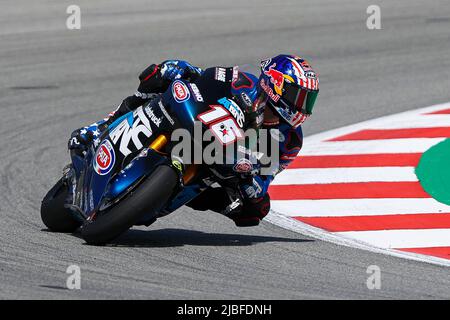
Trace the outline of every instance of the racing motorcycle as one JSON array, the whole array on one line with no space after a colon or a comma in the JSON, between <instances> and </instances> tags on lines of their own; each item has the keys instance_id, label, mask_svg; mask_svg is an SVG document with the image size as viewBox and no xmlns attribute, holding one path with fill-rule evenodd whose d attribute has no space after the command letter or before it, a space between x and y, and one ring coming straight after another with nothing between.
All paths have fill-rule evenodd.
<instances>
[{"instance_id":1,"label":"racing motorcycle","mask_svg":"<svg viewBox=\"0 0 450 320\"><path fill-rule=\"evenodd\" d=\"M151 225L156 219L174 211L193 199L214 183L224 186L229 194L231 205L224 211L224 215L243 202L237 191L236 165L214 167L203 164L186 164L179 158L171 156L171 150L176 144L170 137L177 127L187 130L194 137L195 123L202 122L201 130L210 130L223 145L236 143L244 129L245 115L230 93L230 81L217 81L217 68L205 69L202 76L192 82L181 80L174 81L164 93L157 95L145 104L114 121L89 147L83 156L71 149L71 163L64 168L62 177L44 197L41 207L41 217L44 223L50 230L58 232L73 232L81 227L81 236L87 243L97 245L109 242L135 225ZM230 79L235 76L236 70L221 68L220 73L226 72ZM244 154L252 153L247 149L237 148ZM243 165L251 169L248 159Z\"/></svg>"}]
</instances>

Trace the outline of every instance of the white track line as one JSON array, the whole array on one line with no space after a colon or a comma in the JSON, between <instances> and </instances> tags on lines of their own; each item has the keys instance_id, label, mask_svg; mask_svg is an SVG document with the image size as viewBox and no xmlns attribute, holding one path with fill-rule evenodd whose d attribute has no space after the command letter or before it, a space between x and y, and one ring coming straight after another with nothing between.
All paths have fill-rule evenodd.
<instances>
[{"instance_id":1,"label":"white track line","mask_svg":"<svg viewBox=\"0 0 450 320\"><path fill-rule=\"evenodd\" d=\"M378 247L389 248L416 248L439 247L445 247L450 246L450 229L421 229L419 230L388 230L366 231L336 232L336 234L349 238L353 238L370 244Z\"/></svg>"},{"instance_id":2,"label":"white track line","mask_svg":"<svg viewBox=\"0 0 450 320\"><path fill-rule=\"evenodd\" d=\"M417 177L414 172L415 168L413 167L360 167L356 168L325 168L287 169L284 173L277 175L272 184L275 185L289 185L312 184L341 183L372 182L382 182L405 181L409 182L418 181Z\"/></svg>"},{"instance_id":3,"label":"white track line","mask_svg":"<svg viewBox=\"0 0 450 320\"><path fill-rule=\"evenodd\" d=\"M370 129L404 129L405 127L410 128L425 128L442 127L446 127L450 126L450 115L433 115L419 116L415 115L407 118L401 118L403 119L396 118L388 121L384 121L370 126Z\"/></svg>"},{"instance_id":4,"label":"white track line","mask_svg":"<svg viewBox=\"0 0 450 320\"><path fill-rule=\"evenodd\" d=\"M352 239L336 234L324 231L323 229L317 228L299 221L297 221L273 210L264 218L268 222L288 230L323 241L329 242L338 245L350 247L386 255L412 260L422 262L430 263L442 266L450 267L450 260L419 254L407 252L399 251L391 249L377 247L365 242L356 239Z\"/></svg>"},{"instance_id":5,"label":"white track line","mask_svg":"<svg viewBox=\"0 0 450 320\"><path fill-rule=\"evenodd\" d=\"M418 198L400 199L394 198L392 199L343 199L309 200L271 200L271 206L275 211L283 213L288 216L319 217L358 216L363 215L380 215L403 214L416 214L439 213L450 213L450 207L431 198Z\"/></svg>"},{"instance_id":6,"label":"white track line","mask_svg":"<svg viewBox=\"0 0 450 320\"><path fill-rule=\"evenodd\" d=\"M379 140L357 141L316 142L313 144L307 141L298 156L323 155L338 155L361 154L397 153L422 153L434 145L445 140L445 138L412 138L410 139L387 139Z\"/></svg>"}]
</instances>

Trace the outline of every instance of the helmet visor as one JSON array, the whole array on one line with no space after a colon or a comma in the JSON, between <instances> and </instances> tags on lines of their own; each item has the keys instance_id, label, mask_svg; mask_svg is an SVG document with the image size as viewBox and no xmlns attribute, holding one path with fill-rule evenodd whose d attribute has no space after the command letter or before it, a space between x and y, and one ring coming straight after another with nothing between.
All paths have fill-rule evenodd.
<instances>
[{"instance_id":1,"label":"helmet visor","mask_svg":"<svg viewBox=\"0 0 450 320\"><path fill-rule=\"evenodd\" d=\"M293 83L285 82L284 87L283 98L286 104L290 107L292 112L296 112L299 111L307 115L311 115L313 110L314 105L319 91L317 90L309 90L301 87Z\"/></svg>"}]
</instances>

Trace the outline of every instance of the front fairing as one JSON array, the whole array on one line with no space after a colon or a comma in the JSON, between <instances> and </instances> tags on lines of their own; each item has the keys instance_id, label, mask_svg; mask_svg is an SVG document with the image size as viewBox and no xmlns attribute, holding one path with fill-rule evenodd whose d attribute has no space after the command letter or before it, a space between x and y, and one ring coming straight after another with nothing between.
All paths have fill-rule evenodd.
<instances>
[{"instance_id":1,"label":"front fairing","mask_svg":"<svg viewBox=\"0 0 450 320\"><path fill-rule=\"evenodd\" d=\"M171 165L170 160L165 156L156 152L148 147L157 136L171 130L171 123L162 116L156 108L151 109L151 106L144 105L116 120L87 151L83 158L72 151L72 164L75 172L76 180L73 202L76 211L81 212L84 217L88 217L99 210L105 209L113 202L135 186L141 180L152 173L157 166L163 164Z\"/></svg>"}]
</instances>

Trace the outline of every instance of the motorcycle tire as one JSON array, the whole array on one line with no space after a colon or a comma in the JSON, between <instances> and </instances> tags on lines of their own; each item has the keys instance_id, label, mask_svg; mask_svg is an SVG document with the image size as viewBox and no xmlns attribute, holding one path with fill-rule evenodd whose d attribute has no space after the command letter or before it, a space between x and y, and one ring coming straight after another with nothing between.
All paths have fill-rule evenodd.
<instances>
[{"instance_id":1,"label":"motorcycle tire","mask_svg":"<svg viewBox=\"0 0 450 320\"><path fill-rule=\"evenodd\" d=\"M70 210L64 207L65 200L68 194L68 187L62 177L48 192L42 201L40 213L41 213L41 218L46 227L50 230L56 232L66 232L68 233L76 231L80 227L82 223L74 218L70 212Z\"/></svg>"},{"instance_id":2,"label":"motorcycle tire","mask_svg":"<svg viewBox=\"0 0 450 320\"><path fill-rule=\"evenodd\" d=\"M102 245L107 243L122 234L134 225L146 214L153 213L156 215L161 208L168 201L179 181L178 175L173 168L165 165L161 165L146 179L134 190L124 197L118 204L99 215L93 221L89 221L84 224L81 230L81 236L88 244L95 245Z\"/></svg>"}]
</instances>

